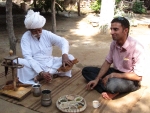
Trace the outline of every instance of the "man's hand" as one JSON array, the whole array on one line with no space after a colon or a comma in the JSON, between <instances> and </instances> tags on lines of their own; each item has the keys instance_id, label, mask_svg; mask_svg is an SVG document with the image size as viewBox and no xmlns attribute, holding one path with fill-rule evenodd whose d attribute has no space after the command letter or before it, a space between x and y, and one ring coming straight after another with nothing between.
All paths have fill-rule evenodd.
<instances>
[{"instance_id":1,"label":"man's hand","mask_svg":"<svg viewBox=\"0 0 150 113\"><path fill-rule=\"evenodd\" d=\"M44 79L44 81L45 79L47 83L48 82L52 80L52 75L48 72L43 72L42 75Z\"/></svg>"},{"instance_id":2,"label":"man's hand","mask_svg":"<svg viewBox=\"0 0 150 113\"><path fill-rule=\"evenodd\" d=\"M108 75L102 79L103 84L106 85L106 83L107 83L109 78L113 78L115 73L112 73Z\"/></svg>"},{"instance_id":3,"label":"man's hand","mask_svg":"<svg viewBox=\"0 0 150 113\"><path fill-rule=\"evenodd\" d=\"M71 60L70 61L67 54L63 54L62 57L62 64L64 68L66 64L67 65L72 66L73 64Z\"/></svg>"},{"instance_id":4,"label":"man's hand","mask_svg":"<svg viewBox=\"0 0 150 113\"><path fill-rule=\"evenodd\" d=\"M86 85L86 89L89 90L93 89L97 84L99 82L97 80L93 80L91 81Z\"/></svg>"}]
</instances>

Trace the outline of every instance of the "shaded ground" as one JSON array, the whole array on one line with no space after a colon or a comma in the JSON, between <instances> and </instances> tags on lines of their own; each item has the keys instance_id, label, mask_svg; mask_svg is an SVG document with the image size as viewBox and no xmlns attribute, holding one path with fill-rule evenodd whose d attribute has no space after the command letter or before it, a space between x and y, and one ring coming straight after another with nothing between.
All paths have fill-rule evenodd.
<instances>
[{"instance_id":1,"label":"shaded ground","mask_svg":"<svg viewBox=\"0 0 150 113\"><path fill-rule=\"evenodd\" d=\"M79 60L83 61L89 58L85 58L85 56L88 57L95 56L94 54L95 50L93 50L93 48L99 50L99 54L102 52L99 49L109 48L109 44L111 39L109 36L104 36L99 34L98 28L94 28L88 21L88 18L85 17L88 15L83 15L80 17L74 16L70 18L69 18L62 16L57 16L57 34L66 38L70 43L70 53L76 56ZM0 34L2 38L0 40L0 52L4 53L2 55L1 53L0 59L2 62L3 57L7 55L8 55L9 47L9 43L8 41L5 21L5 17L1 17L1 21L2 20L0 24L1 27L0 28L1 34ZM24 22L24 15L14 15L14 27L15 35L19 41L22 35L26 30L24 27L23 20ZM47 20L47 24L43 27L48 30L51 30L51 18L50 16L46 16ZM20 44L18 41L17 48L17 55L21 57ZM54 51L54 55L60 54L59 53L59 51ZM96 60L95 62L96 64L94 65L98 65L99 63L98 64ZM90 44L91 47L87 49L87 48ZM92 49L90 53L88 49ZM82 49L79 48L83 47L82 48ZM85 54L86 52L87 54L87 55ZM94 47L96 46L97 48ZM104 53L103 55L105 56ZM80 49L80 53L79 51ZM83 57L80 57L81 56Z\"/></svg>"},{"instance_id":2,"label":"shaded ground","mask_svg":"<svg viewBox=\"0 0 150 113\"><path fill-rule=\"evenodd\" d=\"M111 36L109 35L101 35L99 32L97 27L93 27L89 22L89 16L87 15L82 15L79 17L73 15L70 18L62 16L58 15L60 16L57 16L57 34L66 38L70 43L70 53L74 55L77 59L78 58L79 62L75 67L74 65L74 69L81 69L85 66L91 65L94 66L100 66L104 60L104 59L108 52L110 43L111 43ZM136 27L131 27L131 31L130 34L138 40L145 45L147 57L149 57L150 55L150 40L149 38L150 34L150 30L147 25L139 25ZM6 29L5 18L5 16L0 16L0 45L0 62L2 61L4 57L8 55L9 47L8 37ZM141 99L134 105L136 106L131 113L135 113L140 110L140 111L144 110L144 113L149 113L150 111L148 104L149 100L147 100L149 97L150 90L148 89L141 95ZM24 15L14 15L14 28L16 37L17 37L19 41L22 35L26 30L23 23L24 19ZM48 30L51 30L51 20L50 16L45 15L47 19L47 24L43 27ZM141 22L146 21L145 23L147 23L147 21L150 21L150 18L146 16L147 17L145 17L140 16L136 19ZM12 107L12 111L12 112L16 112L13 108L18 108L17 106L3 101L1 101L0 104L4 103L10 107ZM18 41L17 48L17 54L20 58L21 56L20 43ZM58 48L55 47L54 50L53 54L58 56L59 55L60 56L61 54ZM4 70L2 66L0 68L0 72L1 72L5 71ZM26 113L27 111L25 110L17 113ZM144 80L147 81L144 83L148 83L149 79ZM6 81L4 80L0 80L1 83ZM5 113L9 113L10 111L6 112L2 112ZM2 106L0 106L1 111L2 110ZM30 111L29 112L33 113L34 112ZM149 60L148 63L146 64L149 64ZM21 108L24 109L26 108Z\"/></svg>"},{"instance_id":3,"label":"shaded ground","mask_svg":"<svg viewBox=\"0 0 150 113\"><path fill-rule=\"evenodd\" d=\"M89 65L100 65L101 63L104 59L108 51L111 40L111 36L109 35L101 35L99 32L98 27L93 27L88 21L92 18L88 15L83 15L79 17L78 18L77 14L72 14L72 17L69 18L61 15L57 15L57 34L66 38L70 43L70 53L77 57L82 65L88 65L91 60L93 62ZM2 61L3 57L7 56L8 55L9 47L8 37L6 29L5 16L0 16L0 21L1 19L0 26L0 53L4 53L0 55L0 61ZM21 56L20 45L19 41L22 35L26 30L24 26L24 15L14 15L14 27L15 35L18 40L17 47L17 54L20 58ZM149 30L148 25L138 25L138 27L131 27L131 31L130 32L131 36L133 36L143 41L148 43L148 38L146 38L149 34ZM138 22L143 24L148 22L150 19L146 16L138 16L136 19ZM43 15L47 18L47 22L43 29L51 30L51 17L48 15ZM60 55L60 51L56 48L57 51L52 52L55 55ZM98 60L98 56L100 56L99 62ZM81 67L81 65L77 65L77 67ZM145 37L145 39L142 38ZM97 59L95 60L92 59Z\"/></svg>"}]
</instances>

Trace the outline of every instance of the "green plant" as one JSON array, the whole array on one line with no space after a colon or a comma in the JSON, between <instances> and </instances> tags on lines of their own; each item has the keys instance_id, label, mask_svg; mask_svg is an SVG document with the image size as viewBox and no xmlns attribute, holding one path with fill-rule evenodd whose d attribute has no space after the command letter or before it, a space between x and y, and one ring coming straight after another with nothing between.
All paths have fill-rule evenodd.
<instances>
[{"instance_id":1,"label":"green plant","mask_svg":"<svg viewBox=\"0 0 150 113\"><path fill-rule=\"evenodd\" d=\"M90 6L91 9L96 12L99 12L101 7L101 0L95 0L97 1L93 1Z\"/></svg>"},{"instance_id":2,"label":"green plant","mask_svg":"<svg viewBox=\"0 0 150 113\"><path fill-rule=\"evenodd\" d=\"M114 12L115 16L122 16L124 12L123 9L124 9L124 5L122 1L121 3L120 0L116 0Z\"/></svg>"},{"instance_id":3,"label":"green plant","mask_svg":"<svg viewBox=\"0 0 150 113\"><path fill-rule=\"evenodd\" d=\"M146 13L146 7L145 9L142 2L140 2L137 1L133 3L133 5L132 9L134 13L138 13L141 14Z\"/></svg>"},{"instance_id":4,"label":"green plant","mask_svg":"<svg viewBox=\"0 0 150 113\"><path fill-rule=\"evenodd\" d=\"M40 11L40 13L43 9L45 12L48 12L48 10L51 10L51 0L37 0L35 3L35 1L31 4L31 8L36 11ZM57 0L55 2L55 7L57 12L60 11L61 11L61 12L65 10L64 6L61 4L61 1Z\"/></svg>"},{"instance_id":5,"label":"green plant","mask_svg":"<svg viewBox=\"0 0 150 113\"><path fill-rule=\"evenodd\" d=\"M44 1L42 0L36 0L38 1L34 1L30 6L31 6L31 10L32 9L35 11L40 11L41 12L43 8L44 4Z\"/></svg>"},{"instance_id":6,"label":"green plant","mask_svg":"<svg viewBox=\"0 0 150 113\"><path fill-rule=\"evenodd\" d=\"M119 4L121 0L115 0L115 3L118 4Z\"/></svg>"}]
</instances>

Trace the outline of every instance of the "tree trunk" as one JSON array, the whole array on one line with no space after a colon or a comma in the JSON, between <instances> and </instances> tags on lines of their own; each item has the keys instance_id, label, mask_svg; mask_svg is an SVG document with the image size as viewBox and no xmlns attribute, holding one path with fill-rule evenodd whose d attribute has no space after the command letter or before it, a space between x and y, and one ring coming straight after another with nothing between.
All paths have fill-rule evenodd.
<instances>
[{"instance_id":1,"label":"tree trunk","mask_svg":"<svg viewBox=\"0 0 150 113\"><path fill-rule=\"evenodd\" d=\"M78 16L80 16L80 0L77 1L78 11Z\"/></svg>"},{"instance_id":2,"label":"tree trunk","mask_svg":"<svg viewBox=\"0 0 150 113\"><path fill-rule=\"evenodd\" d=\"M55 6L55 0L52 0L51 8L52 18L52 32L55 33L56 33L56 19Z\"/></svg>"},{"instance_id":3,"label":"tree trunk","mask_svg":"<svg viewBox=\"0 0 150 113\"><path fill-rule=\"evenodd\" d=\"M100 20L99 24L100 32L103 34L107 34L108 32L109 26L110 28L110 23L114 16L115 1L116 0L102 0L100 14Z\"/></svg>"},{"instance_id":4,"label":"tree trunk","mask_svg":"<svg viewBox=\"0 0 150 113\"><path fill-rule=\"evenodd\" d=\"M12 11L12 0L7 0L6 3L6 20L8 35L9 39L10 49L13 50L14 56L16 53L16 38L14 34L13 24Z\"/></svg>"},{"instance_id":5,"label":"tree trunk","mask_svg":"<svg viewBox=\"0 0 150 113\"><path fill-rule=\"evenodd\" d=\"M36 8L36 0L33 0L34 8Z\"/></svg>"}]
</instances>

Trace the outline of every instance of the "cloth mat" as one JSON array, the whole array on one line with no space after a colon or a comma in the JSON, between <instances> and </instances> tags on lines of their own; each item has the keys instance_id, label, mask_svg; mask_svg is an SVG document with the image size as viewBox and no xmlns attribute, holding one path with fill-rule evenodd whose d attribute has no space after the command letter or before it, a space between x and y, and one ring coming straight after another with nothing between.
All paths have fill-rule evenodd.
<instances>
[{"instance_id":1,"label":"cloth mat","mask_svg":"<svg viewBox=\"0 0 150 113\"><path fill-rule=\"evenodd\" d=\"M42 91L43 89L47 89L51 90L52 104L51 106L47 107L45 107L41 106L41 97L34 97L32 94L32 93L22 100L20 101L10 97L4 95L0 95L0 98L7 101L15 104L20 105L33 110L36 111L43 113L60 113L59 109L57 109L56 104L57 99L62 96L65 95L72 94L79 95L85 98L87 104L87 108L81 113L126 113L132 110L132 108L140 99L146 87L142 87L138 90L134 92L131 92L131 93L118 96L116 99L112 100L104 100L98 92L94 90L90 91L85 90L85 87L87 83L83 77L82 78L81 70L73 70L73 75L71 78L67 77L60 77L53 79L52 83L44 83L44 81L41 82L42 87ZM92 101L95 100L99 100L101 104L99 108L95 109L92 106ZM0 78L1 80L4 76L4 73L0 73ZM9 70L9 74L11 73Z\"/></svg>"}]
</instances>

